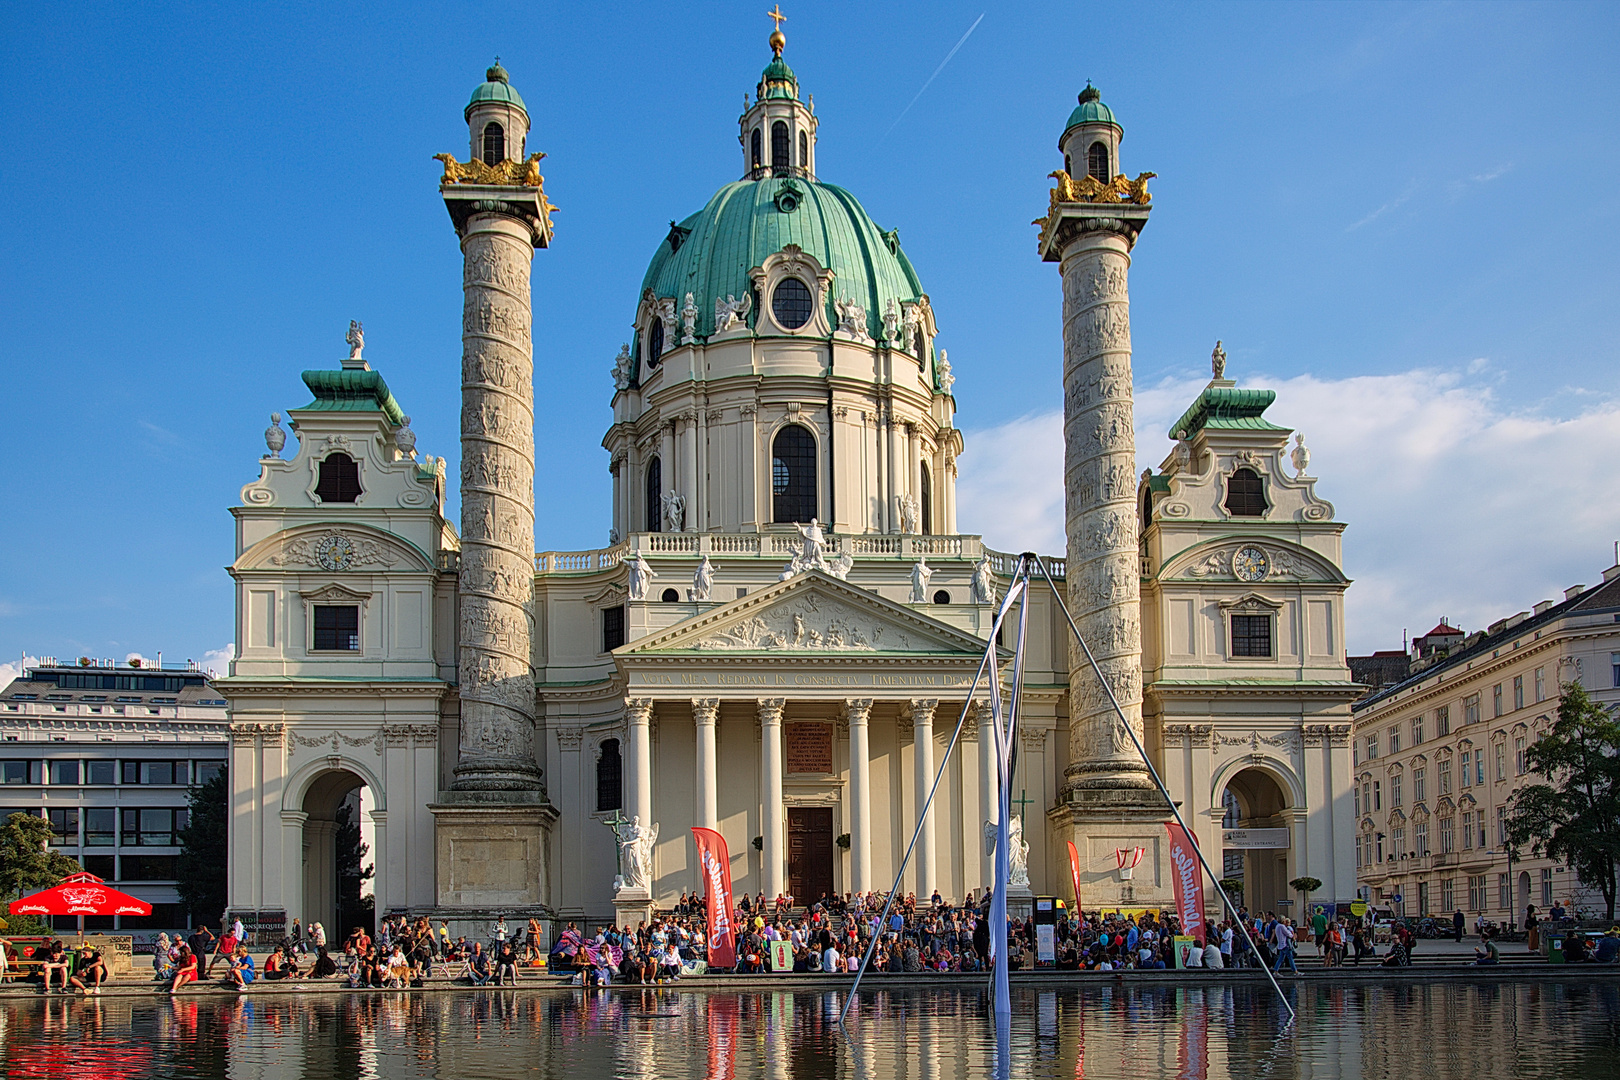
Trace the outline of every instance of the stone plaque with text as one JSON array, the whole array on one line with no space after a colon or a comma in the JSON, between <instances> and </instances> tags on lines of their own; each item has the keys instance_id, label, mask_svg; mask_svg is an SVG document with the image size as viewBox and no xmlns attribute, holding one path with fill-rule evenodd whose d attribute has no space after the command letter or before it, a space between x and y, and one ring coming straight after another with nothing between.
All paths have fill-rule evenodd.
<instances>
[{"instance_id":1,"label":"stone plaque with text","mask_svg":"<svg viewBox=\"0 0 1620 1080\"><path fill-rule=\"evenodd\" d=\"M784 752L786 773L829 773L833 771L832 730L830 724L803 722L785 724Z\"/></svg>"}]
</instances>

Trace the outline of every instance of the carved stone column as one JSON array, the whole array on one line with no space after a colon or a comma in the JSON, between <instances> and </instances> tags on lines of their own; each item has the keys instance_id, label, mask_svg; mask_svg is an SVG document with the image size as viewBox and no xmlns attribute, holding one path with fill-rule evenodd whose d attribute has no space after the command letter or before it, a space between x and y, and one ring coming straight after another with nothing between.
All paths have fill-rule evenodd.
<instances>
[{"instance_id":1,"label":"carved stone column","mask_svg":"<svg viewBox=\"0 0 1620 1080\"><path fill-rule=\"evenodd\" d=\"M626 700L626 713L629 747L628 764L630 776L626 788L629 804L628 811L633 816L640 815L643 824L650 824L652 820L651 775L651 722L654 704L650 698L632 698Z\"/></svg>"},{"instance_id":2,"label":"carved stone column","mask_svg":"<svg viewBox=\"0 0 1620 1080\"><path fill-rule=\"evenodd\" d=\"M849 800L851 820L851 890L857 893L872 891L871 842L871 795L869 735L869 720L872 698L848 699L844 702L844 714L849 728L849 763L850 779Z\"/></svg>"},{"instance_id":3,"label":"carved stone column","mask_svg":"<svg viewBox=\"0 0 1620 1080\"><path fill-rule=\"evenodd\" d=\"M696 729L696 770L697 804L695 809L696 823L700 828L718 829L717 792L717 751L716 728L719 702L717 698L695 699L691 701Z\"/></svg>"},{"instance_id":4,"label":"carved stone column","mask_svg":"<svg viewBox=\"0 0 1620 1080\"><path fill-rule=\"evenodd\" d=\"M768 903L785 891L784 878L785 855L784 836L782 718L786 699L774 698L757 700L757 713L761 734L761 767L762 885Z\"/></svg>"},{"instance_id":5,"label":"carved stone column","mask_svg":"<svg viewBox=\"0 0 1620 1080\"><path fill-rule=\"evenodd\" d=\"M998 809L998 792L994 724L990 700L975 700L968 723L976 725L978 748L978 780L980 821L969 823L969 846L979 851L980 887L986 889L992 887L994 879L994 852L987 851L982 838L983 823L995 821Z\"/></svg>"},{"instance_id":6,"label":"carved stone column","mask_svg":"<svg viewBox=\"0 0 1620 1080\"><path fill-rule=\"evenodd\" d=\"M1112 218L1073 221L1073 236L1062 248L1065 420L1065 467L1068 604L1130 724L1140 737L1142 684L1130 325L1127 278L1135 232ZM1065 780L1070 788L1130 789L1151 787L1146 769L1077 644L1070 642L1071 749Z\"/></svg>"},{"instance_id":7,"label":"carved stone column","mask_svg":"<svg viewBox=\"0 0 1620 1080\"><path fill-rule=\"evenodd\" d=\"M464 279L461 445L460 681L461 731L454 786L458 790L532 790L542 788L534 744L535 688L531 668L534 531L533 479L534 475L533 398L530 281L533 235L528 223L504 213L472 212L460 226Z\"/></svg>"},{"instance_id":8,"label":"carved stone column","mask_svg":"<svg viewBox=\"0 0 1620 1080\"><path fill-rule=\"evenodd\" d=\"M921 826L913 859L915 870L915 888L919 903L927 902L935 887L935 849L932 811L922 812L934 779L933 717L938 703L936 699L909 700L902 713L912 723L914 744L914 808L920 816Z\"/></svg>"}]
</instances>

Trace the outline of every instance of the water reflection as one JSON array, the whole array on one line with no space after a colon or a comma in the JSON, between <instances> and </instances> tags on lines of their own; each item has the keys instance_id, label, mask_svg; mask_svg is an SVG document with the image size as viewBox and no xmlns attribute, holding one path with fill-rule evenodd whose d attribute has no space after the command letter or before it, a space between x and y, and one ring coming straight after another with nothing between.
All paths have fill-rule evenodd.
<instances>
[{"instance_id":1,"label":"water reflection","mask_svg":"<svg viewBox=\"0 0 1620 1080\"><path fill-rule=\"evenodd\" d=\"M1138 1078L1370 1077L1487 1080L1525 1075L1620 1076L1620 988L1605 981L1574 983L1307 986L1289 988L1299 1019L1291 1028L1269 987L1164 987L1106 984L1078 989L1017 991L1001 1070L985 997L977 991L873 991L853 1008L848 1039L836 1025L841 996L832 992L723 993L532 991L310 997L26 999L0 1003L0 1074L10 1079L174 1076L213 1080L314 1080L368 1078L596 1077L801 1080L955 1080L972 1076Z\"/></svg>"}]
</instances>

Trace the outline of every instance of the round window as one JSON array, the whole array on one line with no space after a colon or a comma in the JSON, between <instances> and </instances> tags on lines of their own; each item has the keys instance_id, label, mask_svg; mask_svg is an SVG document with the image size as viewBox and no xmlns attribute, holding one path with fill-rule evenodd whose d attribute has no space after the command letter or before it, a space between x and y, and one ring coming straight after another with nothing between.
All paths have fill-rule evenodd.
<instances>
[{"instance_id":1,"label":"round window","mask_svg":"<svg viewBox=\"0 0 1620 1080\"><path fill-rule=\"evenodd\" d=\"M672 603L679 601L679 594L677 590L673 588L666 588L661 595L661 602Z\"/></svg>"},{"instance_id":2,"label":"round window","mask_svg":"<svg viewBox=\"0 0 1620 1080\"><path fill-rule=\"evenodd\" d=\"M939 590L934 593L933 598L933 603L938 604L948 604L951 602L950 593L945 590Z\"/></svg>"},{"instance_id":3,"label":"round window","mask_svg":"<svg viewBox=\"0 0 1620 1080\"><path fill-rule=\"evenodd\" d=\"M775 288L772 298L772 311L777 322L786 329L796 329L805 325L810 320L812 309L812 297L809 289L801 279L794 277L784 277Z\"/></svg>"}]
</instances>

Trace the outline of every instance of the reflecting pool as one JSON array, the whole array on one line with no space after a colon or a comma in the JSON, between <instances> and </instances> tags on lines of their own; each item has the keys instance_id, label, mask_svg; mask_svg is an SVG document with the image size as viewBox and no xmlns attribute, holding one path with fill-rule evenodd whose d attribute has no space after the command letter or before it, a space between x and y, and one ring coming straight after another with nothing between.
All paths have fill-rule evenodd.
<instances>
[{"instance_id":1,"label":"reflecting pool","mask_svg":"<svg viewBox=\"0 0 1620 1080\"><path fill-rule=\"evenodd\" d=\"M951 989L864 992L844 1036L836 1023L843 994L817 991L683 993L662 989L644 991L472 991L457 993L160 998L134 997L11 999L0 1004L0 1074L8 1078L165 1076L246 1080L350 1078L620 1077L722 1080L744 1077L952 1080L992 1075L995 1037L981 993ZM1064 989L1015 989L1009 1060L1011 1077L1180 1078L1343 1077L1489 1080L1521 1076L1620 1077L1620 982L1569 982L1312 985L1289 989L1299 1020L1288 1028L1276 997L1264 986L1167 987L1113 984Z\"/></svg>"}]
</instances>

